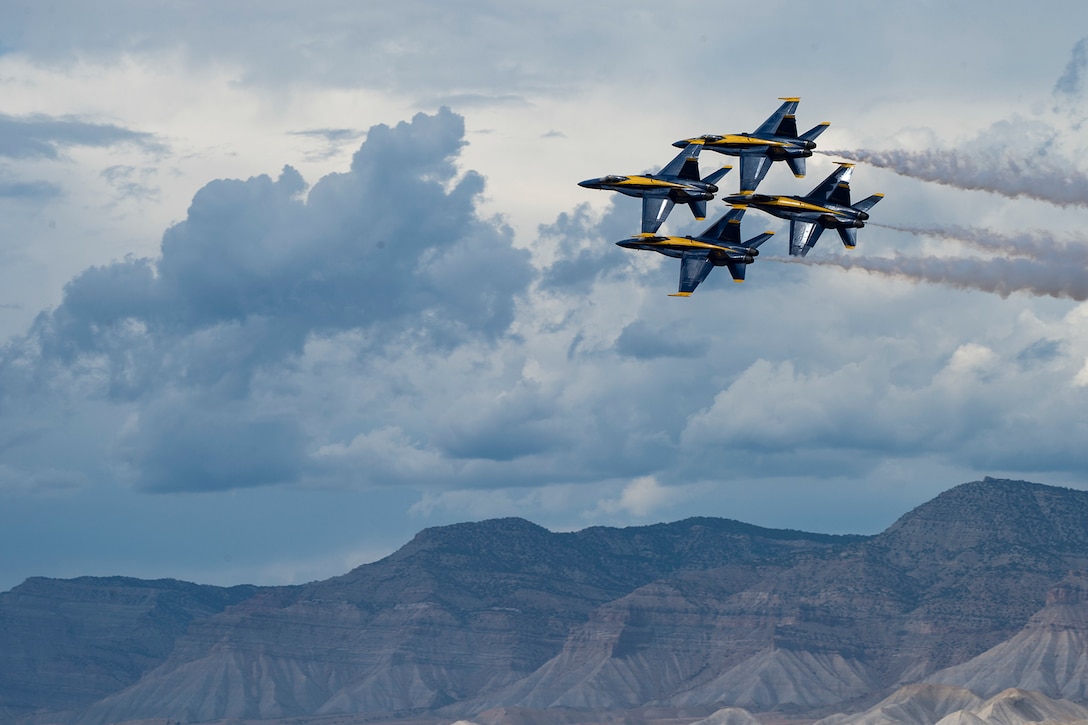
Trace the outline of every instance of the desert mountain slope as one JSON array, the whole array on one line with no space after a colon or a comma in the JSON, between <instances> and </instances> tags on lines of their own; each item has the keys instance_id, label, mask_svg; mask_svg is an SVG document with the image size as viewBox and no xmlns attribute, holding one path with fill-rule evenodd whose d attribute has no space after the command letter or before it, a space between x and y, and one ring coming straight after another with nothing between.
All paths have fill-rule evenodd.
<instances>
[{"instance_id":1,"label":"desert mountain slope","mask_svg":"<svg viewBox=\"0 0 1088 725\"><path fill-rule=\"evenodd\" d=\"M177 640L193 620L206 618L252 595L256 588L244 586L227 589L169 580L147 581L119 577L109 578L86 577L70 580L32 578L10 591L0 594L0 711L15 713L47 706L59 710L85 706L136 681L168 658Z\"/></svg>"},{"instance_id":2,"label":"desert mountain slope","mask_svg":"<svg viewBox=\"0 0 1088 725\"><path fill-rule=\"evenodd\" d=\"M852 541L825 556L801 556L789 568L718 568L661 579L597 608L587 622L575 628L557 655L523 680L449 709L467 715L497 705L516 708L629 708L649 704L686 708L812 709L887 689L969 659L1015 634L1044 603L1045 592L1068 571L1088 562L1088 493L1033 484L989 479L956 487L908 513L881 535Z\"/></svg>"},{"instance_id":3,"label":"desert mountain slope","mask_svg":"<svg viewBox=\"0 0 1088 725\"><path fill-rule=\"evenodd\" d=\"M852 715L835 715L818 721L813 725L939 725L1026 725L1030 723L1088 723L1088 707L1064 700L1056 700L1039 693L1012 688L1004 690L985 700L966 689L943 685L919 684L902 688L869 710Z\"/></svg>"},{"instance_id":4,"label":"desert mountain slope","mask_svg":"<svg viewBox=\"0 0 1088 725\"><path fill-rule=\"evenodd\" d=\"M842 702L872 702L898 687L962 665L1023 633L1034 632L1035 659L1063 655L1071 665L1054 668L1055 691L1083 699L1084 670L1073 655L1079 602L1047 602L1047 594L1073 570L1088 569L1088 492L990 478L956 487L914 509L877 537L839 537L764 529L728 520L700 518L653 526L554 533L518 518L426 529L388 558L328 580L297 587L251 589L252 596L179 619L170 636L152 647L127 630L98 637L95 646L122 660L153 652L111 686L98 682L99 700L68 717L71 702L25 686L23 699L0 702L0 712L52 711L26 720L93 725L157 717L186 722L351 715L369 719L410 716L493 718L499 713L539 713L560 708L576 721L578 711L657 709L698 717L729 707L802 713L830 712ZM39 670L77 678L79 665L57 652L38 661ZM939 702L931 706L932 715L980 718L970 706L944 712ZM30 646L25 630L9 642L13 652ZM0 621L11 614L0 599ZM975 676L964 669L956 681Z\"/></svg>"},{"instance_id":5,"label":"desert mountain slope","mask_svg":"<svg viewBox=\"0 0 1088 725\"><path fill-rule=\"evenodd\" d=\"M1030 619L1024 629L1011 638L968 661L941 671L927 679L932 682L958 685L983 695L992 695L1009 688L1038 691L1050 697L1088 702L1088 575L1078 574L1070 577L1049 592L1045 607Z\"/></svg>"},{"instance_id":6,"label":"desert mountain slope","mask_svg":"<svg viewBox=\"0 0 1088 725\"><path fill-rule=\"evenodd\" d=\"M222 614L193 624L168 661L134 685L87 710L83 723L166 716L188 722L230 717L273 718L312 713L388 713L434 709L502 688L526 677L556 654L573 629L587 620L596 608L660 577L726 565L783 568L803 556L821 555L858 539L769 530L725 520L693 519L672 524L624 529L595 528L569 534L556 534L518 518L427 529L391 557L336 578L298 588L267 590Z\"/></svg>"}]
</instances>

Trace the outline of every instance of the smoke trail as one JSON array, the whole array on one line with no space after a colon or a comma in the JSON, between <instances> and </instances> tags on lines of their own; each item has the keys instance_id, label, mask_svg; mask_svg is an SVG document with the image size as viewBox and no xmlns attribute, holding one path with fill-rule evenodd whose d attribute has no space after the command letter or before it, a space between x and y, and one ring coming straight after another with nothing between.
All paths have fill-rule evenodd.
<instances>
[{"instance_id":1,"label":"smoke trail","mask_svg":"<svg viewBox=\"0 0 1088 725\"><path fill-rule=\"evenodd\" d=\"M1065 206L1088 206L1088 176L1072 167L1066 159L1056 163L1041 155L1030 159L1004 152L995 152L991 155L970 155L953 150L911 152L898 150L877 151L861 149L850 151L843 150L821 152L888 169L905 176L968 190L984 190L1012 198L1025 197Z\"/></svg>"},{"instance_id":2,"label":"smoke trail","mask_svg":"<svg viewBox=\"0 0 1088 725\"><path fill-rule=\"evenodd\" d=\"M927 257L913 258L898 255L892 258L842 256L810 258L776 258L776 261L790 261L822 266L836 266L845 269L860 269L873 274L948 285L962 289L974 289L994 293L1006 298L1012 292L1022 291L1038 296L1048 296L1082 301L1088 299L1088 276L1082 263L1072 264L1060 257L1039 260L1001 257L991 259Z\"/></svg>"},{"instance_id":3,"label":"smoke trail","mask_svg":"<svg viewBox=\"0 0 1088 725\"><path fill-rule=\"evenodd\" d=\"M1009 235L982 228L954 226L913 227L875 223L869 223L872 226L959 242L983 251L999 253L1009 256L1020 256L1042 261L1060 258L1072 264L1079 264L1088 268L1088 245L1067 239L1060 239L1050 232L1038 230Z\"/></svg>"}]
</instances>

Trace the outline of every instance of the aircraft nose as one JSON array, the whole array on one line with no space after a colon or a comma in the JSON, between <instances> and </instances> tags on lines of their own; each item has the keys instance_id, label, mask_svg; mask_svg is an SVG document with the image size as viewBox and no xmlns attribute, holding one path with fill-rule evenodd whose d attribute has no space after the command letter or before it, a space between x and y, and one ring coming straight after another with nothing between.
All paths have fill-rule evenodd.
<instances>
[{"instance_id":1,"label":"aircraft nose","mask_svg":"<svg viewBox=\"0 0 1088 725\"><path fill-rule=\"evenodd\" d=\"M578 183L579 186L585 188L592 188L598 183L598 179L588 179Z\"/></svg>"}]
</instances>

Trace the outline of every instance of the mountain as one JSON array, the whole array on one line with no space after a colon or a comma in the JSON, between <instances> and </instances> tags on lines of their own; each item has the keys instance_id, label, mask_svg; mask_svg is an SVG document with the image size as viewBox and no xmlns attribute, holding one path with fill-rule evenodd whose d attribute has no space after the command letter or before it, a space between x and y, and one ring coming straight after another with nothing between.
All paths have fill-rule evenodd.
<instances>
[{"instance_id":1,"label":"mountain","mask_svg":"<svg viewBox=\"0 0 1088 725\"><path fill-rule=\"evenodd\" d=\"M1088 701L1088 574L1078 573L1072 575L1049 592L1045 607L1032 617L1019 633L967 662L947 668L930 677L928 681L938 683L954 683L983 695L990 695L1011 688L1037 691L1053 698Z\"/></svg>"},{"instance_id":2,"label":"mountain","mask_svg":"<svg viewBox=\"0 0 1088 725\"><path fill-rule=\"evenodd\" d=\"M1011 684L1044 687L1022 677L1054 658L1051 693L1085 701L1082 629L1081 580L1068 572L1088 568L1088 492L987 478L955 487L906 514L880 535L843 537L766 529L728 520L701 518L651 526L555 533L516 518L426 529L393 555L335 578L302 586L222 590L173 582L143 583L150 589L201 592L203 606L178 607L176 619L151 618L160 628L100 627L87 638L72 623L106 621L111 603L98 613L91 594L115 580L31 580L0 598L0 722L93 724L156 718L187 722L227 719L323 718L330 723L407 717L499 723L591 722L609 712L628 722L701 717L726 709L813 716L844 709L865 709L904 685L932 677L956 686L971 682L987 696ZM26 605L16 603L35 587L64 614L30 630ZM156 608L146 602L123 612L127 623ZM36 648L38 658L18 675L19 653ZM80 650L94 647L96 660L85 676ZM1003 660L1023 662L1012 669L992 664Z\"/></svg>"},{"instance_id":3,"label":"mountain","mask_svg":"<svg viewBox=\"0 0 1088 725\"><path fill-rule=\"evenodd\" d=\"M969 690L957 687L931 684L921 684L904 687L868 710L852 715L839 714L817 721L814 725L1025 725L1029 723L1074 723L1082 725L1088 721L1088 707L1065 700L1052 699L1040 693L1012 688L1004 690L985 700Z\"/></svg>"},{"instance_id":4,"label":"mountain","mask_svg":"<svg viewBox=\"0 0 1088 725\"><path fill-rule=\"evenodd\" d=\"M746 570L784 569L805 555L823 555L855 538L776 531L725 520L693 519L672 524L624 529L595 528L558 535L518 518L427 529L394 555L343 576L299 588L266 590L227 611L193 624L167 661L132 686L100 701L85 712L79 722L96 723L163 716L192 722L222 718L276 718L302 714L395 713L437 709L522 680L555 654L574 628L585 621L596 608L658 578L728 565Z\"/></svg>"},{"instance_id":5,"label":"mountain","mask_svg":"<svg viewBox=\"0 0 1088 725\"><path fill-rule=\"evenodd\" d=\"M1033 484L988 479L956 487L902 517L883 534L850 542L827 555L802 558L788 568L772 572L720 568L658 580L601 607L568 638L561 652L526 678L496 692L489 692L450 711L469 714L496 705L518 708L631 708L650 704L690 709L730 706L759 711L777 709L809 711L888 690L973 657L1016 633L1044 602L1046 591L1071 569L1085 565L1088 548L1088 493Z\"/></svg>"},{"instance_id":6,"label":"mountain","mask_svg":"<svg viewBox=\"0 0 1088 725\"><path fill-rule=\"evenodd\" d=\"M53 710L79 709L134 683L167 659L179 638L193 621L205 619L253 595L255 587L218 588L168 580L148 581L118 577L102 578L85 577L71 580L32 578L10 591L0 594L0 712L15 713L46 707Z\"/></svg>"}]
</instances>

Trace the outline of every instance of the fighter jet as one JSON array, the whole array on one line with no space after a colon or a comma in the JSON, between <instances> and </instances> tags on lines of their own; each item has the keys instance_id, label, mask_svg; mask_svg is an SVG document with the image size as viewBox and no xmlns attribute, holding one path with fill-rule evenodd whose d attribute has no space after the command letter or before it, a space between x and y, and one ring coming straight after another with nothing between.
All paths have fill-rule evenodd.
<instances>
[{"instance_id":1,"label":"fighter jet","mask_svg":"<svg viewBox=\"0 0 1088 725\"><path fill-rule=\"evenodd\" d=\"M797 178L804 177L806 172L805 158L812 156L812 149L816 148L815 139L831 124L824 122L798 136L795 114L800 98L780 98L784 103L755 132L732 135L705 135L697 139L688 139L675 142L673 146L682 147L702 140L706 149L729 155L740 157L740 193L753 193L774 161L785 160Z\"/></svg>"},{"instance_id":2,"label":"fighter jet","mask_svg":"<svg viewBox=\"0 0 1088 725\"><path fill-rule=\"evenodd\" d=\"M736 206L717 220L700 235L692 237L658 236L646 233L615 243L621 247L653 251L681 260L679 291L668 296L689 297L715 266L726 266L735 282L744 282L746 265L752 263L758 255L758 247L775 233L768 231L744 242L740 241L740 224L745 211L745 206Z\"/></svg>"},{"instance_id":3,"label":"fighter jet","mask_svg":"<svg viewBox=\"0 0 1088 725\"><path fill-rule=\"evenodd\" d=\"M865 226L865 222L869 217L868 210L883 198L884 194L874 194L851 206L849 182L853 167L851 163L840 163L838 168L806 196L774 196L758 194L740 194L727 197L725 201L731 204L745 204L790 221L790 254L794 256L805 256L816 243L824 229L833 228L837 230L846 248L853 249L856 245L856 230Z\"/></svg>"},{"instance_id":4,"label":"fighter jet","mask_svg":"<svg viewBox=\"0 0 1088 725\"><path fill-rule=\"evenodd\" d=\"M642 233L655 233L668 216L675 203L688 204L695 218L701 221L706 217L706 201L713 199L718 190L716 184L732 167L727 165L703 179L699 179L698 155L703 145L700 140L687 145L682 152L656 174L618 176L611 175L579 182L580 187L610 190L643 199Z\"/></svg>"}]
</instances>

